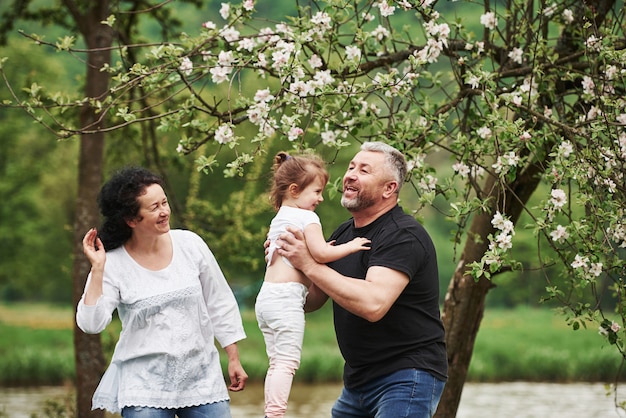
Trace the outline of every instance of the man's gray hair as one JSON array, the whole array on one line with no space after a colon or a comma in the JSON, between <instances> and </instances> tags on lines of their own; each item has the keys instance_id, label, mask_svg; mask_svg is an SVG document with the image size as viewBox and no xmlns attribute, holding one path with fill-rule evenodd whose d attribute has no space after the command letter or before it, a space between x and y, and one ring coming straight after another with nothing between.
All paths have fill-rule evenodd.
<instances>
[{"instance_id":1,"label":"man's gray hair","mask_svg":"<svg viewBox=\"0 0 626 418\"><path fill-rule=\"evenodd\" d=\"M407 164L404 156L400 151L388 144L381 142L366 142L361 145L361 151L378 152L385 154L385 160L386 164L393 174L398 184L398 192L399 192L405 180L407 173Z\"/></svg>"}]
</instances>

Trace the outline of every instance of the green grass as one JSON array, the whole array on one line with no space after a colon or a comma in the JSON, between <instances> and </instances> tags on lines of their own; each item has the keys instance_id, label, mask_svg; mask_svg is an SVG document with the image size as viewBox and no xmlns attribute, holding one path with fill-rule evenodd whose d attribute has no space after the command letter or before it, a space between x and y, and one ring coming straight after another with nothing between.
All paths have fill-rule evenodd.
<instances>
[{"instance_id":1,"label":"green grass","mask_svg":"<svg viewBox=\"0 0 626 418\"><path fill-rule=\"evenodd\" d=\"M567 326L563 318L548 310L519 308L512 310L488 310L481 325L469 370L468 380L476 382L510 381L515 380L557 382L609 382L614 380L620 364L620 356L614 347L608 345L594 328L574 331ZM0 386L54 385L73 382L75 374L72 337L73 311L69 308L30 304L0 304ZM301 366L295 378L299 382L341 381L343 362L337 347L332 324L332 313L329 305L320 311L308 314ZM262 382L267 366L264 343L252 309L242 312L247 338L239 343L240 359L252 381ZM115 321L103 334L105 354L110 357L119 331L119 323ZM620 380L626 380L623 372ZM223 366L227 360L222 356Z\"/></svg>"},{"instance_id":2,"label":"green grass","mask_svg":"<svg viewBox=\"0 0 626 418\"><path fill-rule=\"evenodd\" d=\"M70 309L64 309L54 308L42 305L3 305L0 309L0 385L11 386L44 385L58 385L73 379L75 372L73 353L72 320L72 313Z\"/></svg>"},{"instance_id":3,"label":"green grass","mask_svg":"<svg viewBox=\"0 0 626 418\"><path fill-rule=\"evenodd\" d=\"M473 381L502 381L513 380L558 382L579 381L613 381L619 368L621 357L615 347L608 344L605 338L600 336L595 326L574 330L566 324L565 319L549 310L518 308L514 310L491 310L486 312L477 338L469 371L469 378ZM623 372L620 380L626 379Z\"/></svg>"}]
</instances>

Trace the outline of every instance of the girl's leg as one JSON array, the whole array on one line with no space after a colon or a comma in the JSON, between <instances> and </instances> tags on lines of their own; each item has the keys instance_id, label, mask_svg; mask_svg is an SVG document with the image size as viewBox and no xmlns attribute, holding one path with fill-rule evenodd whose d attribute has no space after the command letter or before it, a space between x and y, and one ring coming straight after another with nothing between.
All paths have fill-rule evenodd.
<instances>
[{"instance_id":1,"label":"girl's leg","mask_svg":"<svg viewBox=\"0 0 626 418\"><path fill-rule=\"evenodd\" d=\"M269 366L265 382L265 415L269 418L284 417L294 375L300 364L301 353L305 322L303 306L308 290L303 286L297 283L286 283L270 287L272 297L268 298L270 292L265 292L262 300L257 299L257 318L265 339L267 352L269 359Z\"/></svg>"},{"instance_id":2,"label":"girl's leg","mask_svg":"<svg viewBox=\"0 0 626 418\"><path fill-rule=\"evenodd\" d=\"M300 362L293 360L284 360L274 359L271 363L266 376L265 385L265 416L269 418L277 418L282 417L286 414L288 400L294 376Z\"/></svg>"}]
</instances>

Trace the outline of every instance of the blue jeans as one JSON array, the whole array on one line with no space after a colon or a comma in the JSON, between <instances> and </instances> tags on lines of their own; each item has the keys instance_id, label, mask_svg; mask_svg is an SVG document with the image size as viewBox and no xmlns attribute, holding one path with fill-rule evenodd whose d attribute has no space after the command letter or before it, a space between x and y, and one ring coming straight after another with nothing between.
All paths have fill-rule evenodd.
<instances>
[{"instance_id":1,"label":"blue jeans","mask_svg":"<svg viewBox=\"0 0 626 418\"><path fill-rule=\"evenodd\" d=\"M332 409L332 418L430 418L435 414L445 383L425 371L416 369L404 369L371 381L355 389L344 389Z\"/></svg>"},{"instance_id":2,"label":"blue jeans","mask_svg":"<svg viewBox=\"0 0 626 418\"><path fill-rule=\"evenodd\" d=\"M129 406L123 408L121 414L123 418L173 418L177 416L179 418L231 418L229 401L221 401L219 402L176 409L168 409L148 407L141 407Z\"/></svg>"}]
</instances>

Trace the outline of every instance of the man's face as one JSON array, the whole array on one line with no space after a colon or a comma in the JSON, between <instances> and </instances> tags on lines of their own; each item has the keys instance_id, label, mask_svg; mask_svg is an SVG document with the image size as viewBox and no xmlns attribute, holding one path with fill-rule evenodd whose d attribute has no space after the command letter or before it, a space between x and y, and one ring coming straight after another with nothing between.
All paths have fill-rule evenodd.
<instances>
[{"instance_id":1,"label":"man's face","mask_svg":"<svg viewBox=\"0 0 626 418\"><path fill-rule=\"evenodd\" d=\"M387 171L385 166L383 153L366 151L359 151L349 164L348 168L343 178L343 193L341 201L342 205L351 212L356 212L374 206L382 197L383 190L384 185L391 177Z\"/></svg>"}]
</instances>

